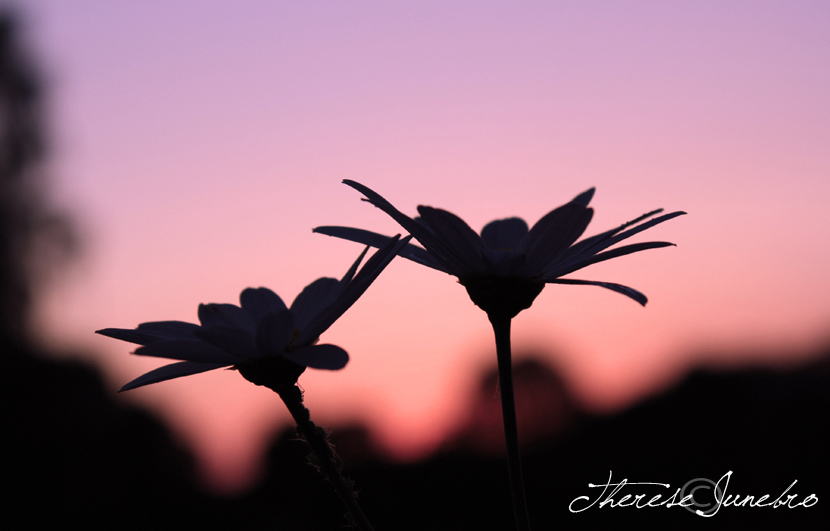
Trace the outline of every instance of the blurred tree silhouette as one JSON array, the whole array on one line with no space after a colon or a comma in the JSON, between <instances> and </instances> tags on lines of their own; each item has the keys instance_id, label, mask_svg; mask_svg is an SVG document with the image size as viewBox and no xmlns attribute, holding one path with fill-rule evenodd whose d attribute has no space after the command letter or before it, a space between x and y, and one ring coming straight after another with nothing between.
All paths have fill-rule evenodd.
<instances>
[{"instance_id":1,"label":"blurred tree silhouette","mask_svg":"<svg viewBox=\"0 0 830 531\"><path fill-rule=\"evenodd\" d=\"M26 263L40 210L40 199L34 191L30 171L43 152L38 104L38 90L32 73L22 59L14 40L15 29L13 20L8 13L1 13L0 18L0 191L0 298L0 326L4 335L18 335L22 332L29 296L29 281Z\"/></svg>"},{"instance_id":2,"label":"blurred tree silhouette","mask_svg":"<svg viewBox=\"0 0 830 531\"><path fill-rule=\"evenodd\" d=\"M31 341L28 326L33 289L45 273L61 263L72 243L66 219L51 213L45 204L41 163L45 152L40 86L31 63L18 46L14 16L2 11L0 18L0 350L4 364L0 379L4 406L0 415L6 452L1 474L10 491L4 498L3 529L59 529L78 524L90 529L204 528L194 504L205 506L204 497L193 485L193 460L189 454L173 442L165 427L146 413L116 404L110 397L97 370L83 363L52 360Z\"/></svg>"},{"instance_id":3,"label":"blurred tree silhouette","mask_svg":"<svg viewBox=\"0 0 830 531\"><path fill-rule=\"evenodd\" d=\"M73 243L66 218L51 213L45 208L42 191L43 181L40 165L44 152L43 120L39 85L35 72L16 41L15 21L8 12L0 12L0 335L18 340L24 335L29 313L32 288L40 273L54 265L54 261L71 249Z\"/></svg>"}]
</instances>

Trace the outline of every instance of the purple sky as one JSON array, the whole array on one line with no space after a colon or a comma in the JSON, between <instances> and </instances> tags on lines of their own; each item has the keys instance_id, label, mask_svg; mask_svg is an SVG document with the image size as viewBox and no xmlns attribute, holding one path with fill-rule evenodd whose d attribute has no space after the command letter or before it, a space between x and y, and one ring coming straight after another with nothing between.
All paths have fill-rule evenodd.
<instances>
[{"instance_id":1,"label":"purple sky","mask_svg":"<svg viewBox=\"0 0 830 531\"><path fill-rule=\"evenodd\" d=\"M594 408L613 408L668 383L691 364L789 363L763 353L781 348L806 351L825 340L830 307L830 97L830 4L823 2L422 2L133 2L26 0L24 29L49 82L54 202L74 214L85 243L84 255L45 296L37 318L45 341L63 351L85 351L106 370L112 390L161 363L129 356L130 345L93 335L92 330L164 319L195 320L199 302L234 302L246 286L268 286L288 301L318 276L341 276L361 247L310 233L314 225L351 225L394 234L399 227L340 181L346 177L369 185L409 215L419 203L445 208L464 218L476 231L492 219L518 215L531 223L592 185L597 187L589 236L657 207L690 212L639 239L676 241L677 246L598 264L573 277L630 284L650 296L646 309L616 294L593 287L551 286L514 322L516 345L540 348L563 370L581 397ZM329 424L351 419L371 419L388 445L404 456L426 450L452 425L479 370L494 360L487 320L451 277L397 259L365 295L322 339L346 347L353 359L339 374L309 371L301 378L312 414ZM242 485L255 465L265 437L290 418L274 397L224 370L135 390L119 398L149 405L165 415L178 434L197 449L213 482ZM741 351L728 358L702 359L700 353L712 349Z\"/></svg>"}]
</instances>

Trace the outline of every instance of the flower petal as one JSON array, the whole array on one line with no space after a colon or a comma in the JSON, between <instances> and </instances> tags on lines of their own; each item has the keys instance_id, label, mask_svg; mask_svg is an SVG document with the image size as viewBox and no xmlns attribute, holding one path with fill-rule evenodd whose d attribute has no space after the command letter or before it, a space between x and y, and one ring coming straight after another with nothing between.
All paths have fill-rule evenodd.
<instances>
[{"instance_id":1,"label":"flower petal","mask_svg":"<svg viewBox=\"0 0 830 531\"><path fill-rule=\"evenodd\" d=\"M124 385L119 391L120 392L129 390L146 385L184 376L187 376L227 366L227 364L215 363L202 363L186 361L166 365L145 374Z\"/></svg>"},{"instance_id":2,"label":"flower petal","mask_svg":"<svg viewBox=\"0 0 830 531\"><path fill-rule=\"evenodd\" d=\"M541 274L579 238L587 227L592 217L593 210L574 203L567 203L544 216L530 230L517 251L526 253L528 258L521 272L529 276L535 276Z\"/></svg>"},{"instance_id":3,"label":"flower petal","mask_svg":"<svg viewBox=\"0 0 830 531\"><path fill-rule=\"evenodd\" d=\"M570 202L587 208L595 192L595 188L593 187L588 190L580 194L570 201Z\"/></svg>"},{"instance_id":4,"label":"flower petal","mask_svg":"<svg viewBox=\"0 0 830 531\"><path fill-rule=\"evenodd\" d=\"M613 229L584 239L571 246L562 258L562 262L568 261L577 258L581 259L590 254L594 254L603 248L597 249L594 253L590 253L589 249L595 245L616 234L628 227L655 215L663 211L663 209L658 209L640 216Z\"/></svg>"},{"instance_id":5,"label":"flower petal","mask_svg":"<svg viewBox=\"0 0 830 531\"><path fill-rule=\"evenodd\" d=\"M252 317L248 312L237 306L230 304L222 304L213 303L209 304L199 304L198 317L203 327L208 327L219 326L229 328L239 328L254 334L256 325Z\"/></svg>"},{"instance_id":6,"label":"flower petal","mask_svg":"<svg viewBox=\"0 0 830 531\"><path fill-rule=\"evenodd\" d=\"M238 362L239 358L209 343L202 341L194 341L176 340L153 343L139 348L133 353L137 355L158 357L205 363L219 363L229 365Z\"/></svg>"},{"instance_id":7,"label":"flower petal","mask_svg":"<svg viewBox=\"0 0 830 531\"><path fill-rule=\"evenodd\" d=\"M441 255L450 262L459 265L462 274L480 274L484 272L483 264L481 258L485 246L480 236L459 217L445 210L424 206L418 206L418 211L423 221L431 228L433 233L442 243Z\"/></svg>"},{"instance_id":8,"label":"flower petal","mask_svg":"<svg viewBox=\"0 0 830 531\"><path fill-rule=\"evenodd\" d=\"M646 214L617 228L579 242L570 249L557 266L557 268L567 269L576 263L580 262L619 242L656 225L687 213L681 211L670 213L653 219L623 232L620 231L662 211L662 209L657 210Z\"/></svg>"},{"instance_id":9,"label":"flower petal","mask_svg":"<svg viewBox=\"0 0 830 531\"><path fill-rule=\"evenodd\" d=\"M340 238L371 246L377 248L381 248L392 240L393 238L362 229L336 226L321 226L313 229L313 232ZM435 257L424 249L413 244L407 244L398 254L399 256L443 272L449 273L438 261Z\"/></svg>"},{"instance_id":10,"label":"flower petal","mask_svg":"<svg viewBox=\"0 0 830 531\"><path fill-rule=\"evenodd\" d=\"M515 217L505 219L492 221L485 226L481 233L481 238L489 249L494 250L517 250L521 241L527 234L529 230L527 224L522 218Z\"/></svg>"},{"instance_id":11,"label":"flower petal","mask_svg":"<svg viewBox=\"0 0 830 531\"><path fill-rule=\"evenodd\" d=\"M288 346L294 334L295 329L293 313L289 310L282 310L282 311L266 315L259 323L257 330L256 343L262 355L280 355Z\"/></svg>"},{"instance_id":12,"label":"flower petal","mask_svg":"<svg viewBox=\"0 0 830 531\"><path fill-rule=\"evenodd\" d=\"M154 335L160 339L192 339L194 331L199 327L196 324L182 321L160 321L156 322L149 322L138 324L137 331L147 332Z\"/></svg>"},{"instance_id":13,"label":"flower petal","mask_svg":"<svg viewBox=\"0 0 830 531\"><path fill-rule=\"evenodd\" d=\"M444 243L426 226L403 214L377 193L362 184L346 179L343 183L363 193L367 201L379 208L389 215L422 244L449 273L455 275L459 273L458 264L451 264Z\"/></svg>"},{"instance_id":14,"label":"flower petal","mask_svg":"<svg viewBox=\"0 0 830 531\"><path fill-rule=\"evenodd\" d=\"M283 356L287 359L300 365L317 369L337 370L343 368L347 363L349 359L348 353L343 349L337 346L329 344L323 344L304 347L290 352L286 352Z\"/></svg>"},{"instance_id":15,"label":"flower petal","mask_svg":"<svg viewBox=\"0 0 830 531\"><path fill-rule=\"evenodd\" d=\"M620 241L628 238L658 224L682 215L687 213L682 211L677 211L657 217L642 224L624 231L609 239L613 243L603 242L603 248L606 248Z\"/></svg>"},{"instance_id":16,"label":"flower petal","mask_svg":"<svg viewBox=\"0 0 830 531\"><path fill-rule=\"evenodd\" d=\"M360 264L371 246L367 246L352 265L346 273L340 280L340 284L344 286L350 282L354 276Z\"/></svg>"},{"instance_id":17,"label":"flower petal","mask_svg":"<svg viewBox=\"0 0 830 531\"><path fill-rule=\"evenodd\" d=\"M241 359L250 359L259 357L253 335L246 331L238 328L231 328L223 326L212 326L210 327L201 327L195 333L197 337L229 354L237 357L237 363Z\"/></svg>"},{"instance_id":18,"label":"flower petal","mask_svg":"<svg viewBox=\"0 0 830 531\"><path fill-rule=\"evenodd\" d=\"M591 256L579 262L569 262L568 267L562 267L558 265L543 276L545 280L556 278L565 275L593 264L621 256L649 249L666 247L676 245L669 242L642 242L644 243L633 244L620 247Z\"/></svg>"},{"instance_id":19,"label":"flower petal","mask_svg":"<svg viewBox=\"0 0 830 531\"><path fill-rule=\"evenodd\" d=\"M400 235L396 235L385 245L377 250L364 265L347 288L351 291L359 288L361 294L377 277L400 251L408 246L412 236L408 236L401 239Z\"/></svg>"},{"instance_id":20,"label":"flower petal","mask_svg":"<svg viewBox=\"0 0 830 531\"><path fill-rule=\"evenodd\" d=\"M484 249L483 257L487 270L487 274L491 274L504 277L511 276L521 269L522 265L526 262L527 256L522 253L517 253L511 250L493 249Z\"/></svg>"},{"instance_id":21,"label":"flower petal","mask_svg":"<svg viewBox=\"0 0 830 531\"><path fill-rule=\"evenodd\" d=\"M240 304L243 309L250 314L256 323L259 323L266 315L288 310L285 304L278 295L268 288L261 287L259 288L247 288L240 293Z\"/></svg>"},{"instance_id":22,"label":"flower petal","mask_svg":"<svg viewBox=\"0 0 830 531\"><path fill-rule=\"evenodd\" d=\"M307 326L303 327L294 344L298 346L306 345L315 340L337 320L365 291L389 263L403 248L407 246L412 236L400 240L396 236L382 248L375 252L347 286L343 287L342 291L333 303L314 316Z\"/></svg>"},{"instance_id":23,"label":"flower petal","mask_svg":"<svg viewBox=\"0 0 830 531\"><path fill-rule=\"evenodd\" d=\"M199 326L191 323L176 321L161 321L159 322L149 322L138 325L137 329L125 329L109 328L96 331L96 333L109 337L141 345L145 345L156 342L179 339L186 340L195 338L193 333Z\"/></svg>"},{"instance_id":24,"label":"flower petal","mask_svg":"<svg viewBox=\"0 0 830 531\"><path fill-rule=\"evenodd\" d=\"M573 279L556 279L547 281L547 283L583 285L591 285L603 287L630 297L642 305L645 306L648 300L646 296L640 292L632 288L618 284L606 282L579 280Z\"/></svg>"},{"instance_id":25,"label":"flower petal","mask_svg":"<svg viewBox=\"0 0 830 531\"><path fill-rule=\"evenodd\" d=\"M304 288L300 294L296 297L291 306L291 311L294 317L295 327L303 331L310 321L325 308L333 304L342 290L342 287L337 279L324 277L316 280Z\"/></svg>"}]
</instances>

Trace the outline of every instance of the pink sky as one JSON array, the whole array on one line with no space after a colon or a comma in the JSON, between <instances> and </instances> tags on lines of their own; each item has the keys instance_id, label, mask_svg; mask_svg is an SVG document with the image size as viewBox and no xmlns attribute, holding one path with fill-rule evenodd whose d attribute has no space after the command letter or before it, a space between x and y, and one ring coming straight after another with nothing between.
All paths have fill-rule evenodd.
<instances>
[{"instance_id":1,"label":"pink sky","mask_svg":"<svg viewBox=\"0 0 830 531\"><path fill-rule=\"evenodd\" d=\"M761 351L784 347L805 352L824 341L830 309L830 57L830 5L823 2L524 2L433 2L403 3L159 1L135 2L26 0L24 28L49 81L54 203L72 211L85 244L84 255L43 298L38 317L44 340L62 351L85 352L105 370L112 391L161 362L129 356L130 345L91 334L92 330L166 319L195 320L199 302L234 302L245 286L268 286L288 301L318 276L342 276L361 247L310 233L313 226L339 223L394 234L399 227L340 181L346 177L369 185L409 215L422 203L457 213L477 230L492 219L520 215L530 223L591 186L597 187L589 236L657 207L688 212L638 239L676 241L678 248L655 250L599 264L573 276L629 284L650 296L647 308L599 287L551 286L514 322L515 344L545 349L592 408L611 409L664 385L692 363L788 363L762 354L737 354L731 359L699 359L699 352L713 348ZM326 425L358 418L372 421L385 442L402 455L428 450L455 420L479 370L494 359L487 320L450 276L397 259L351 310L322 337L349 350L352 361L341 373L308 371L301 379L312 415ZM255 465L265 437L290 418L273 395L224 370L134 390L118 398L148 405L164 415L176 432L199 452L212 482L242 485Z\"/></svg>"}]
</instances>

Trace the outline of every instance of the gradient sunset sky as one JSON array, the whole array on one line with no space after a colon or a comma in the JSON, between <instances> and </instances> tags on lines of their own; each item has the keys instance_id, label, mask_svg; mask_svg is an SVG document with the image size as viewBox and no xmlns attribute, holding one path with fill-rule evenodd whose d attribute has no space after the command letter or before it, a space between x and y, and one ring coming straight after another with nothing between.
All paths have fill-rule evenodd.
<instances>
[{"instance_id":1,"label":"gradient sunset sky","mask_svg":"<svg viewBox=\"0 0 830 531\"><path fill-rule=\"evenodd\" d=\"M650 297L646 308L600 287L550 286L514 323L516 350L537 349L561 369L582 399L597 411L615 408L669 384L691 365L792 364L826 340L830 301L830 2L469 2L87 1L29 0L17 6L25 36L47 79L53 203L73 213L84 245L82 256L42 298L37 333L56 350L85 353L105 370L112 391L162 362L130 356L131 345L95 335L93 330L167 319L195 321L199 302L235 302L245 286L268 286L288 301L318 276L341 276L362 249L359 245L310 233L316 225L350 225L395 235L400 227L339 181L349 178L370 186L408 215L420 204L444 208L462 217L477 231L490 220L518 215L531 223L587 188L597 186L590 236L658 207L690 213L639 235L635 241L666 240L679 244L598 264L572 277L630 284ZM312 416L329 425L349 420L371 421L389 448L406 457L428 450L452 426L479 371L495 360L489 323L453 278L398 258L322 340L350 351L350 365L338 373L309 370L300 378ZM267 436L290 418L274 395L225 370L132 390L118 398L151 406L200 454L212 482L238 486L249 478Z\"/></svg>"}]
</instances>

